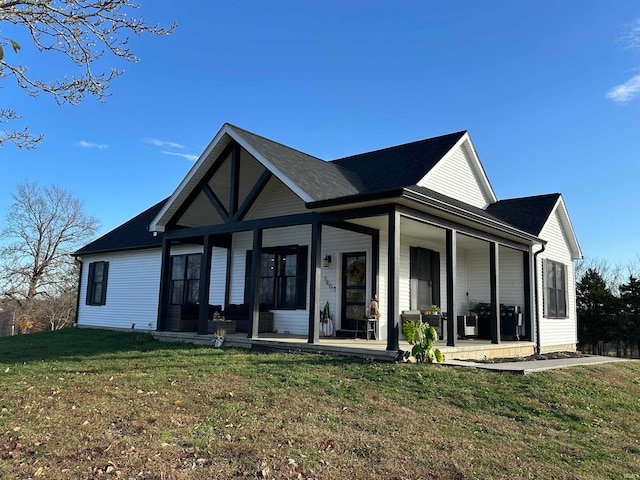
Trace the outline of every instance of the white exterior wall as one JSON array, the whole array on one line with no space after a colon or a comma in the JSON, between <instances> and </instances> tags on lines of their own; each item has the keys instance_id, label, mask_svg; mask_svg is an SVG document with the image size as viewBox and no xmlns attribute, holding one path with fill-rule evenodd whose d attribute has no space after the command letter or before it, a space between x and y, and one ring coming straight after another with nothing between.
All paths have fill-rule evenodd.
<instances>
[{"instance_id":1,"label":"white exterior wall","mask_svg":"<svg viewBox=\"0 0 640 480\"><path fill-rule=\"evenodd\" d=\"M490 303L491 298L490 293L489 244L486 244L486 248L471 249L466 251L467 273L467 289L470 301L485 303Z\"/></svg>"},{"instance_id":2,"label":"white exterior wall","mask_svg":"<svg viewBox=\"0 0 640 480\"><path fill-rule=\"evenodd\" d=\"M524 309L524 276L522 252L507 247L499 246L498 252L499 262L498 280L499 294L499 303L506 305L517 305ZM466 260L467 290L470 301L485 303L490 303L491 297L490 274L490 263L489 244L485 243L485 248L471 249L466 251ZM466 298L462 309L466 311Z\"/></svg>"},{"instance_id":3,"label":"white exterior wall","mask_svg":"<svg viewBox=\"0 0 640 480\"><path fill-rule=\"evenodd\" d=\"M232 252L232 264L230 292L230 304L244 304L244 292L246 265L246 251L253 249L253 232L242 232L233 235ZM263 234L263 247L271 247L291 245L311 245L311 228L308 224L300 226L271 229L265 230ZM291 334L306 335L308 331L309 305L309 278L307 278L307 308L303 310L274 310L274 328L280 333L287 332ZM309 266L309 258L304 260Z\"/></svg>"},{"instance_id":4,"label":"white exterior wall","mask_svg":"<svg viewBox=\"0 0 640 480\"><path fill-rule=\"evenodd\" d=\"M371 236L325 226L322 232L321 256L332 255L331 266L321 268L320 295L319 302L321 311L327 301L330 306L330 311L337 329L341 327L341 273L342 257L343 253L365 251L367 260L367 299L377 292L380 299L380 308L383 314L379 324L378 338L386 340L386 258L382 258L379 274L381 291L375 292L370 280L372 265ZM233 257L230 297L230 303L243 303L246 265L246 251L252 249L253 232L241 232L233 236L232 259ZM308 275L307 282L307 308L303 310L274 310L274 328L280 333L288 332L292 334L307 335L309 318L309 292L310 280ZM307 225L264 230L263 247L271 247L296 244L311 246L311 227ZM307 264L310 265L310 258L306 258Z\"/></svg>"},{"instance_id":5,"label":"white exterior wall","mask_svg":"<svg viewBox=\"0 0 640 480\"><path fill-rule=\"evenodd\" d=\"M272 178L246 216L246 220L275 217L308 212L303 201L285 185L278 179Z\"/></svg>"},{"instance_id":6,"label":"white exterior wall","mask_svg":"<svg viewBox=\"0 0 640 480\"><path fill-rule=\"evenodd\" d=\"M161 248L85 256L82 258L83 264L79 301L78 324L82 326L117 328L131 328L134 323L136 330L155 330L158 310L161 255ZM89 263L108 260L109 266L107 283L106 304L101 306L86 305L86 298Z\"/></svg>"},{"instance_id":7,"label":"white exterior wall","mask_svg":"<svg viewBox=\"0 0 640 480\"><path fill-rule=\"evenodd\" d=\"M322 236L322 259L327 255L332 255L332 264L328 267L323 267L321 273L320 298L320 308L322 309L328 300L330 307L330 312L333 317L336 329L341 328L341 284L342 254L356 252L366 252L366 274L367 284L366 297L368 301L375 292L381 300L381 293L371 283L372 262L371 237L367 235L330 227L323 227ZM386 315L384 309L387 301L379 303L379 307L382 314L378 327L378 339L383 335L386 340Z\"/></svg>"},{"instance_id":8,"label":"white exterior wall","mask_svg":"<svg viewBox=\"0 0 640 480\"><path fill-rule=\"evenodd\" d=\"M556 209L541 231L540 237L548 242L544 252L538 255L537 268L539 322L538 323L541 347L547 347L555 345L577 344L577 325L575 268L568 245ZM542 267L543 259L547 259L562 263L567 266L567 286L568 298L567 307L568 319L547 318L543 316L544 282Z\"/></svg>"},{"instance_id":9,"label":"white exterior wall","mask_svg":"<svg viewBox=\"0 0 640 480\"><path fill-rule=\"evenodd\" d=\"M161 248L149 249L84 256L80 292L80 302L78 316L78 324L84 326L114 328L130 328L135 323L135 330L156 330L161 272ZM101 306L87 305L86 298L89 263L103 261L109 262L107 285L106 304ZM212 255L212 264L210 294L210 304L224 304L224 284L226 276L226 249L214 247ZM202 252L202 246L190 245L172 247L171 254L176 255Z\"/></svg>"},{"instance_id":10,"label":"white exterior wall","mask_svg":"<svg viewBox=\"0 0 640 480\"><path fill-rule=\"evenodd\" d=\"M480 208L485 208L490 201L481 187L481 181L474 162L463 145L453 150L435 166L431 170L417 185L431 189L440 193Z\"/></svg>"},{"instance_id":11,"label":"white exterior wall","mask_svg":"<svg viewBox=\"0 0 640 480\"><path fill-rule=\"evenodd\" d=\"M524 279L523 252L506 247L499 247L499 303L506 305L518 305L523 313L524 311Z\"/></svg>"}]
</instances>

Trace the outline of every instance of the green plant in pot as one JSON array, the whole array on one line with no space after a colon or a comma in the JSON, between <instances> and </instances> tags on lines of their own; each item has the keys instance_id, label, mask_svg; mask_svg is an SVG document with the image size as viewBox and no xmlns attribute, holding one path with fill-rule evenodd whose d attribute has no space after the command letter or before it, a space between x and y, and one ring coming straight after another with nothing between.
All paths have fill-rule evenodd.
<instances>
[{"instance_id":1,"label":"green plant in pot","mask_svg":"<svg viewBox=\"0 0 640 480\"><path fill-rule=\"evenodd\" d=\"M411 357L415 358L416 362L421 363L440 363L444 362L444 356L441 351L432 345L438 340L438 335L434 327L420 321L408 321L403 324L402 330L407 340L412 347L411 351L405 352L404 356L407 360Z\"/></svg>"}]
</instances>

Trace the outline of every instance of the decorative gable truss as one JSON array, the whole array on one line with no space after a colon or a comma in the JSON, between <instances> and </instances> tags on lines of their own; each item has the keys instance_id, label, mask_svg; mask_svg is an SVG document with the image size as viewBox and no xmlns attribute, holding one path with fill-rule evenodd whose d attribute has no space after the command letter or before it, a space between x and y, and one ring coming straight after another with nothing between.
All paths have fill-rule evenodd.
<instances>
[{"instance_id":1,"label":"decorative gable truss","mask_svg":"<svg viewBox=\"0 0 640 480\"><path fill-rule=\"evenodd\" d=\"M218 224L242 221L274 175L259 163L245 150L237 143L232 141L208 170L201 178L173 215L166 227L173 229L180 226L191 227L212 224L212 218L216 218Z\"/></svg>"}]
</instances>

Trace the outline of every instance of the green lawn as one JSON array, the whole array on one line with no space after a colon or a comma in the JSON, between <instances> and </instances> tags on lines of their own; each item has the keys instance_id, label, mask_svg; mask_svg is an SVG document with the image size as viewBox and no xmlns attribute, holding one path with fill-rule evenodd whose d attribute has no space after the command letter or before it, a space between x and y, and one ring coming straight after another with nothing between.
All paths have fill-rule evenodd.
<instances>
[{"instance_id":1,"label":"green lawn","mask_svg":"<svg viewBox=\"0 0 640 480\"><path fill-rule=\"evenodd\" d=\"M623 362L597 366L572 368L523 376L504 375L457 367L376 363L308 354L274 354L157 343L145 334L72 329L0 339L0 478L134 478L138 479L227 478L407 479L520 478L553 479L640 478L640 362Z\"/></svg>"}]
</instances>

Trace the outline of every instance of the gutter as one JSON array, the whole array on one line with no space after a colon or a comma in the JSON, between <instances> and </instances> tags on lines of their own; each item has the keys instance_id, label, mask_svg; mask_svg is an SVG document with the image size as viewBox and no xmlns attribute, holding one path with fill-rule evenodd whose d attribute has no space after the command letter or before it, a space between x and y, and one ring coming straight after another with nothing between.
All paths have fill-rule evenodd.
<instances>
[{"instance_id":1,"label":"gutter","mask_svg":"<svg viewBox=\"0 0 640 480\"><path fill-rule=\"evenodd\" d=\"M534 286L535 316L534 320L535 324L536 339L535 352L536 355L539 355L541 350L540 334L539 321L539 303L538 298L539 294L538 290L537 265L537 256L545 251L545 243L541 243L542 248L533 255Z\"/></svg>"}]
</instances>

